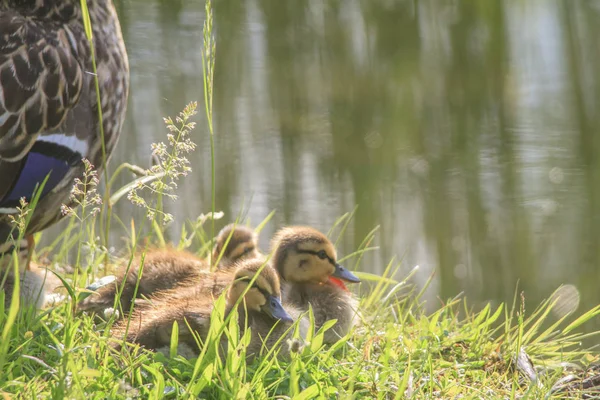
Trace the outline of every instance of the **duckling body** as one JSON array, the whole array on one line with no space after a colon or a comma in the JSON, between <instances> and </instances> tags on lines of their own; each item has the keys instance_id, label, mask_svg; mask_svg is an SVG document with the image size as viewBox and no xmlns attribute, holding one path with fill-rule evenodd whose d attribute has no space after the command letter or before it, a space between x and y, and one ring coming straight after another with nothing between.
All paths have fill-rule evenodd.
<instances>
[{"instance_id":1,"label":"duckling body","mask_svg":"<svg viewBox=\"0 0 600 400\"><path fill-rule=\"evenodd\" d=\"M116 295L123 285L123 289L120 299L120 308L125 314L129 311L132 303L136 298L141 299L163 290L168 290L177 287L188 287L209 274L207 262L190 253L184 251L171 249L157 249L148 251L144 256L134 258L129 268L125 264L116 275L114 282L102 287L81 302L78 307L82 311L101 313L114 305Z\"/></svg>"},{"instance_id":2,"label":"duckling body","mask_svg":"<svg viewBox=\"0 0 600 400\"><path fill-rule=\"evenodd\" d=\"M122 309L126 314L130 309L133 300L139 305L144 303L142 299L158 293L172 291L165 296L176 297L187 296L185 288L193 288L203 293L210 293L215 297L219 296L232 281L235 271L235 263L243 259L253 257L256 252L256 236L251 229L240 226L229 225L219 233L216 239L215 251L224 251L221 261L227 264L216 273L211 275L208 261L182 250L170 249L156 249L148 251L144 257L137 257L128 269L126 265L117 273L116 280L109 285L103 287L82 302L79 307L82 311L101 313L106 309L113 307L116 294L125 280L125 285L120 300ZM232 236L228 246L224 246L232 231ZM136 294L135 290L139 278L139 285Z\"/></svg>"},{"instance_id":3,"label":"duckling body","mask_svg":"<svg viewBox=\"0 0 600 400\"><path fill-rule=\"evenodd\" d=\"M358 308L358 302L346 287L343 281L352 282L361 282L356 276L337 263L337 254L333 245L327 237L320 232L310 227L293 226L284 228L278 231L272 240L271 247L273 254L273 263L282 281L283 301L303 310L307 310L312 307L315 319L315 328L319 329L327 321L337 319L335 325L325 333L324 339L325 343L334 343L347 334L356 323Z\"/></svg>"},{"instance_id":4,"label":"duckling body","mask_svg":"<svg viewBox=\"0 0 600 400\"><path fill-rule=\"evenodd\" d=\"M202 340L206 339L210 326L210 318L214 305L214 298L210 295L191 290L185 297L170 297L163 294L156 296L152 303L138 309L132 314L128 332L126 321L120 321L113 329L113 334L118 337L125 337L128 342L137 343L149 349L160 349L170 344L171 334L174 321L179 325L179 344L189 349L199 349L193 333L199 335ZM243 294L243 299L238 306L240 332L247 327L251 329L251 341L247 354L253 356L259 353L264 346L273 345L292 323L292 319L281 304L279 280L276 272L269 265L263 266L262 260L247 260L239 264L227 294L225 316L230 313L238 300ZM245 294L244 293L256 275L255 280Z\"/></svg>"},{"instance_id":5,"label":"duckling body","mask_svg":"<svg viewBox=\"0 0 600 400\"><path fill-rule=\"evenodd\" d=\"M174 301L169 301L165 298L163 303L156 300L151 304L145 303L131 314L129 330L126 329L126 319L116 324L111 333L118 338L125 337L127 342L136 343L148 349L155 350L169 345L173 325L176 321L179 326L179 343L197 349L192 331L197 333L202 338L206 338L210 324L210 317L214 303L214 299L204 298L197 298L185 296ZM191 326L192 332L188 329L187 324Z\"/></svg>"},{"instance_id":6,"label":"duckling body","mask_svg":"<svg viewBox=\"0 0 600 400\"><path fill-rule=\"evenodd\" d=\"M273 319L263 314L253 313L249 313L246 322L246 314L241 310L238 322L240 327L247 326L251 328L251 338L246 350L246 359L250 361L258 356L264 355L272 349L277 350L277 354L279 358L288 359L291 352L298 352L304 344L309 328L309 321L304 311L296 307L291 303L283 301L282 305L287 312L293 321L284 321L280 320L277 324L273 325ZM293 326L293 322L298 320L298 338L294 338Z\"/></svg>"},{"instance_id":7,"label":"duckling body","mask_svg":"<svg viewBox=\"0 0 600 400\"><path fill-rule=\"evenodd\" d=\"M21 198L30 203L36 186L47 179L25 233L29 239L16 244L20 247L26 257L32 245L31 235L46 228L62 218L61 205L71 203L69 197L75 178L81 177L84 169L82 158L88 159L100 173L103 166L103 151L108 157L114 148L124 121L129 83L129 66L118 20L111 0L88 0L97 69L94 75L91 48L85 33L79 0L0 0L0 253L8 255L14 244L14 231L8 215L14 214ZM95 76L98 80L105 148L102 144L95 84Z\"/></svg>"},{"instance_id":8,"label":"duckling body","mask_svg":"<svg viewBox=\"0 0 600 400\"><path fill-rule=\"evenodd\" d=\"M61 286L60 280L47 270L33 265L32 264L30 269L19 274L20 294L20 308L23 309L32 306L36 309L41 309L60 299L60 296L52 293L56 289ZM2 281L4 277L0 276L0 290L4 291L5 296L4 301L4 308L7 313L10 307L13 293L16 281L15 276L9 272L3 285Z\"/></svg>"}]
</instances>

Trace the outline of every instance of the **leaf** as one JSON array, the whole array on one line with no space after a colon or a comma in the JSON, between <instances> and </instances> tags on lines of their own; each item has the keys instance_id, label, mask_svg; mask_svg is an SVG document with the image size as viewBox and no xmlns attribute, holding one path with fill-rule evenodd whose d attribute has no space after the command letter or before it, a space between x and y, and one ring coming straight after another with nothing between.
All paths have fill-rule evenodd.
<instances>
[{"instance_id":1,"label":"leaf","mask_svg":"<svg viewBox=\"0 0 600 400\"><path fill-rule=\"evenodd\" d=\"M153 390L154 396L152 397L157 399L161 398L164 392L165 383L163 375L154 367L155 364L150 366L146 365L141 366L152 375L154 379L154 392Z\"/></svg>"},{"instance_id":2,"label":"leaf","mask_svg":"<svg viewBox=\"0 0 600 400\"><path fill-rule=\"evenodd\" d=\"M102 372L96 369L85 368L78 372L79 375L91 378L98 378L102 377Z\"/></svg>"},{"instance_id":3,"label":"leaf","mask_svg":"<svg viewBox=\"0 0 600 400\"><path fill-rule=\"evenodd\" d=\"M337 319L333 319L325 322L314 336L311 341L310 350L314 353L322 347L324 339L324 333L331 328L337 323Z\"/></svg>"},{"instance_id":4,"label":"leaf","mask_svg":"<svg viewBox=\"0 0 600 400\"><path fill-rule=\"evenodd\" d=\"M361 255L361 256L366 252L377 250L379 249L379 246L374 246L370 247L366 247L353 252L348 254L341 258L336 261L341 264L345 262L347 260L354 257Z\"/></svg>"},{"instance_id":5,"label":"leaf","mask_svg":"<svg viewBox=\"0 0 600 400\"><path fill-rule=\"evenodd\" d=\"M179 329L177 321L174 321L173 323L170 342L170 348L169 352L170 358L174 358L177 354L178 345L179 333Z\"/></svg>"},{"instance_id":6,"label":"leaf","mask_svg":"<svg viewBox=\"0 0 600 400\"><path fill-rule=\"evenodd\" d=\"M86 35L87 38L90 42L93 38L92 30L89 12L87 6L87 4L85 0L81 0L80 2L81 6L83 23L84 23L84 28Z\"/></svg>"},{"instance_id":7,"label":"leaf","mask_svg":"<svg viewBox=\"0 0 600 400\"><path fill-rule=\"evenodd\" d=\"M119 189L110 197L109 201L109 205L112 207L117 202L125 195L130 192L131 189L139 184L145 184L157 179L164 177L166 173L162 172L154 175L151 175L138 178L130 182Z\"/></svg>"},{"instance_id":8,"label":"leaf","mask_svg":"<svg viewBox=\"0 0 600 400\"><path fill-rule=\"evenodd\" d=\"M597 316L600 312L600 304L585 313L578 318L562 330L563 335L567 334L581 325Z\"/></svg>"},{"instance_id":9,"label":"leaf","mask_svg":"<svg viewBox=\"0 0 600 400\"><path fill-rule=\"evenodd\" d=\"M155 233L158 239L160 247L166 247L166 243L161 226L160 226L156 220L157 219L153 219L152 222L152 226Z\"/></svg>"},{"instance_id":10,"label":"leaf","mask_svg":"<svg viewBox=\"0 0 600 400\"><path fill-rule=\"evenodd\" d=\"M316 385L318 384L314 384L312 385L301 392L298 395L293 398L296 400L303 400L315 398L319 393L319 387Z\"/></svg>"},{"instance_id":11,"label":"leaf","mask_svg":"<svg viewBox=\"0 0 600 400\"><path fill-rule=\"evenodd\" d=\"M390 278L380 276L375 274L359 271L354 271L356 272L352 272L360 279L366 281L378 282L382 282L390 284L398 284L398 281Z\"/></svg>"},{"instance_id":12,"label":"leaf","mask_svg":"<svg viewBox=\"0 0 600 400\"><path fill-rule=\"evenodd\" d=\"M88 290L93 291L97 291L98 289L116 281L116 276L112 275L107 275L97 280L85 288Z\"/></svg>"},{"instance_id":13,"label":"leaf","mask_svg":"<svg viewBox=\"0 0 600 400\"><path fill-rule=\"evenodd\" d=\"M274 215L276 211L277 210L274 210L270 212L263 220L254 230L257 233L255 234L259 234L267 223L271 220Z\"/></svg>"},{"instance_id":14,"label":"leaf","mask_svg":"<svg viewBox=\"0 0 600 400\"><path fill-rule=\"evenodd\" d=\"M202 374L196 382L191 388L190 391L193 396L198 396L201 391L212 381L214 366L214 364L208 364L204 369Z\"/></svg>"},{"instance_id":15,"label":"leaf","mask_svg":"<svg viewBox=\"0 0 600 400\"><path fill-rule=\"evenodd\" d=\"M67 291L72 300L74 301L78 298L77 297L75 290L62 276L55 271L51 270L48 270L51 272L60 280Z\"/></svg>"}]
</instances>

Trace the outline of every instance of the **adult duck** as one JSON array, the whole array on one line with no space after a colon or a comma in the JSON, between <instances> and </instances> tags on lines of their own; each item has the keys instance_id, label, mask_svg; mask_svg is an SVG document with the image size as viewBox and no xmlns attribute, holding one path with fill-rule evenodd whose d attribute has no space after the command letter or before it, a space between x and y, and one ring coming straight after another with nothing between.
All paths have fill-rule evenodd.
<instances>
[{"instance_id":1,"label":"adult duck","mask_svg":"<svg viewBox=\"0 0 600 400\"><path fill-rule=\"evenodd\" d=\"M87 0L91 22L104 136L103 146L92 60L92 48L85 34L80 0L0 0L0 254L9 254L16 246L19 250L19 258L26 256L33 243L31 234L41 231L61 219L61 204L69 204L69 196L75 179L83 174L83 158L87 159L100 171L103 166L103 152L108 157L113 150L123 124L129 87L129 65L117 15L111 0ZM35 188L47 179L25 232L25 239L16 244L17 235L8 217L15 212L21 198L31 202Z\"/></svg>"}]
</instances>

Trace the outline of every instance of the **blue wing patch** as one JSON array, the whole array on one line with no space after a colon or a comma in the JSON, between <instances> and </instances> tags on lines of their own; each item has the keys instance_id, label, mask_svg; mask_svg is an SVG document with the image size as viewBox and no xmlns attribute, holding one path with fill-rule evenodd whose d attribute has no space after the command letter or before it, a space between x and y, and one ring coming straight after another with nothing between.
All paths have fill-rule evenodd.
<instances>
[{"instance_id":1,"label":"blue wing patch","mask_svg":"<svg viewBox=\"0 0 600 400\"><path fill-rule=\"evenodd\" d=\"M70 149L55 143L42 141L37 141L28 153L21 169L19 175L10 191L0 200L0 207L5 208L12 208L18 206L21 197L25 197L29 203L37 186L43 182L48 175L48 179L41 193L40 199L54 189L66 176L70 169L82 162L82 155Z\"/></svg>"}]
</instances>

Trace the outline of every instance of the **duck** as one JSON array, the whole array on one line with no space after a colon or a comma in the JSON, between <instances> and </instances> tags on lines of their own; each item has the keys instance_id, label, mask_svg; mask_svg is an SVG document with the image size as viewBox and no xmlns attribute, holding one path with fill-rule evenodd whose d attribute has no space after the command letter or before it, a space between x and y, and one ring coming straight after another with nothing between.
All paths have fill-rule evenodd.
<instances>
[{"instance_id":1,"label":"duck","mask_svg":"<svg viewBox=\"0 0 600 400\"><path fill-rule=\"evenodd\" d=\"M258 247L258 236L254 230L245 226L232 223L227 225L218 233L216 243L213 250L212 260L218 261L218 269L226 269L235 268L235 263L239 260L245 258L260 258L263 256Z\"/></svg>"},{"instance_id":2,"label":"duck","mask_svg":"<svg viewBox=\"0 0 600 400\"><path fill-rule=\"evenodd\" d=\"M143 304L149 296L162 292L174 291L169 296L178 296L178 292L183 288L197 286L215 296L219 295L232 281L236 263L244 259L257 257L258 253L256 249L257 241L256 236L251 229L238 225L231 224L226 227L216 236L213 260L218 259L218 255L223 254L216 274L211 274L209 261L186 251L171 248L153 249L135 258L131 265L125 265L121 267L114 280L107 285L101 287L92 295L83 300L78 306L79 310L102 315L104 311L112 308L115 302L115 298L120 288L124 284L120 299L121 315L127 314L133 301L138 305ZM141 270L142 276L138 278Z\"/></svg>"},{"instance_id":3,"label":"duck","mask_svg":"<svg viewBox=\"0 0 600 400\"><path fill-rule=\"evenodd\" d=\"M28 269L34 245L33 234L43 230L57 222L63 217L61 205L75 206L77 198L71 193L76 179L81 177L85 169L85 158L100 175L107 160L113 151L123 126L129 89L129 63L118 19L112 0L91 0L87 2L93 37L93 50L86 36L81 6L79 0L0 0L0 253L5 270L16 253L22 271ZM23 232L14 228L11 218L18 214L25 203L32 204L37 201ZM98 104L101 104L102 122L99 117ZM96 95L97 78L99 102Z\"/></svg>"},{"instance_id":4,"label":"duck","mask_svg":"<svg viewBox=\"0 0 600 400\"><path fill-rule=\"evenodd\" d=\"M19 298L20 310L33 307L36 311L55 304L65 299L63 295L54 292L63 285L60 280L46 269L40 267L36 264L32 263L29 269L20 273L18 280L20 289ZM10 309L12 297L16 282L15 276L10 272L5 276L0 276L0 284L2 284L4 292L4 310L6 313Z\"/></svg>"},{"instance_id":5,"label":"duck","mask_svg":"<svg viewBox=\"0 0 600 400\"><path fill-rule=\"evenodd\" d=\"M272 264L277 271L281 281L284 302L303 310L308 310L310 306L314 312L315 329L319 329L329 320L337 320L333 326L324 333L324 343L332 344L348 334L357 321L358 317L358 302L344 283L359 283L360 279L337 262L337 254L333 243L321 232L311 227L303 226L288 226L277 231L271 241Z\"/></svg>"},{"instance_id":6,"label":"duck","mask_svg":"<svg viewBox=\"0 0 600 400\"><path fill-rule=\"evenodd\" d=\"M243 299L238 306L238 322L241 334L245 332L246 327L250 329L250 343L246 349L247 360L250 361L266 349L271 351L277 342L285 344L278 351L281 356L286 357L293 348L287 340L281 340L282 335L292 336L291 326L295 319L291 314L299 319L301 311L293 308L290 314L282 303L279 278L277 272L262 259L248 259L238 263L233 279L230 283L226 295L225 317L230 313L243 295ZM190 356L190 350L196 356L200 350L194 334L198 334L202 343L207 338L210 327L211 315L214 308L215 298L212 294L196 290L191 290L176 298L165 293L154 296L153 301L135 310L130 316L130 320L121 320L114 325L111 332L113 337L125 340L130 343L135 343L147 349L162 351L170 345L173 325L176 321L179 327L179 345L185 354ZM307 330L308 322L304 317L301 330Z\"/></svg>"}]
</instances>

